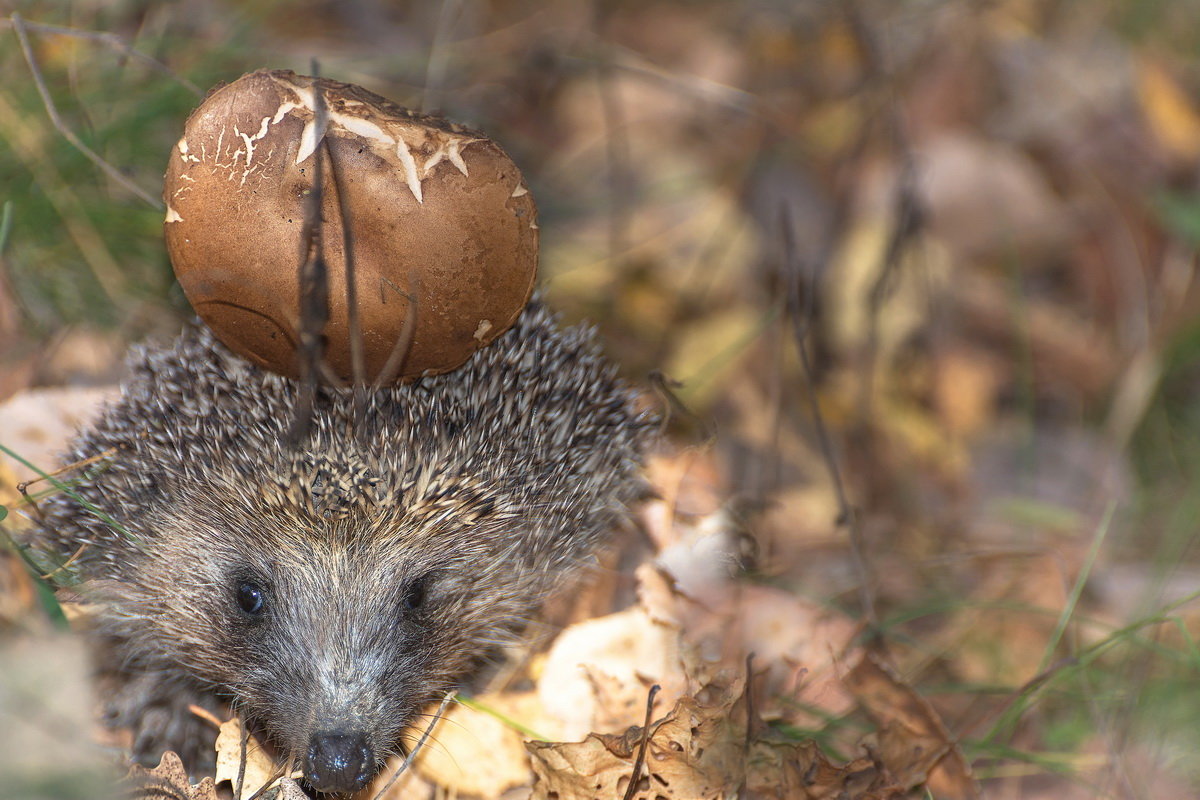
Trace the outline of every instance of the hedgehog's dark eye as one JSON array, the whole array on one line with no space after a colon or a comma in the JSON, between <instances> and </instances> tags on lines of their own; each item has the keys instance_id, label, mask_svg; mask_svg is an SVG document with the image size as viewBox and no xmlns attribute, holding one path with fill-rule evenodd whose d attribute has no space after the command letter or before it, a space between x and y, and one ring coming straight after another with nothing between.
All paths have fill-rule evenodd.
<instances>
[{"instance_id":1,"label":"hedgehog's dark eye","mask_svg":"<svg viewBox=\"0 0 1200 800\"><path fill-rule=\"evenodd\" d=\"M249 581L241 581L237 589L237 601L242 610L247 614L253 616L260 616L265 612L266 600L266 591L256 583Z\"/></svg>"},{"instance_id":2,"label":"hedgehog's dark eye","mask_svg":"<svg viewBox=\"0 0 1200 800\"><path fill-rule=\"evenodd\" d=\"M413 611L421 607L425 601L428 587L431 577L427 574L411 580L405 586L402 602L406 610Z\"/></svg>"}]
</instances>

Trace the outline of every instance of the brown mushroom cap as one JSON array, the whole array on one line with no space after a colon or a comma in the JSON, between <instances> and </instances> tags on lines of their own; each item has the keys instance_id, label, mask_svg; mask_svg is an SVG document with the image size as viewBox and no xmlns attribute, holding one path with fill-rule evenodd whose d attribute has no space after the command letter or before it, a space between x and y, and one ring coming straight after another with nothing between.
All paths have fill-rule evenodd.
<instances>
[{"instance_id":1,"label":"brown mushroom cap","mask_svg":"<svg viewBox=\"0 0 1200 800\"><path fill-rule=\"evenodd\" d=\"M184 135L172 152L165 179L166 245L180 283L196 311L228 347L267 369L291 377L298 376L299 266L304 260L302 233L319 140L314 109L314 86L322 88L327 109L323 171L323 249L329 269L330 316L326 329L326 363L345 381L352 377L343 221L337 191L343 191L351 237L367 379L377 377L401 336L415 297L416 325L400 379L450 371L509 328L528 301L535 280L538 240L535 205L518 169L500 147L479 133L440 119L410 112L358 86L281 71L257 71L212 92L188 119Z\"/></svg>"}]
</instances>

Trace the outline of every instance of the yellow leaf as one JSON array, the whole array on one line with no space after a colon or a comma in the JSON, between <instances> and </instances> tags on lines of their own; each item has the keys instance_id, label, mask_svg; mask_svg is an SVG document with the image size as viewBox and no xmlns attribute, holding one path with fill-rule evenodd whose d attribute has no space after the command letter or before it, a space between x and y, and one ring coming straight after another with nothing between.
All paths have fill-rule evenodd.
<instances>
[{"instance_id":1,"label":"yellow leaf","mask_svg":"<svg viewBox=\"0 0 1200 800\"><path fill-rule=\"evenodd\" d=\"M1186 160L1193 160L1200 156L1200 118L1191 100L1162 66L1152 61L1143 60L1138 68L1138 95L1147 121L1159 142L1172 156Z\"/></svg>"},{"instance_id":2,"label":"yellow leaf","mask_svg":"<svg viewBox=\"0 0 1200 800\"><path fill-rule=\"evenodd\" d=\"M216 773L215 782L229 781L235 790L242 759L242 744L243 730L239 719L233 718L220 726L216 744L217 756ZM276 767L274 762L252 735L247 737L245 753L245 766L242 783L241 800L247 799L275 777Z\"/></svg>"}]
</instances>

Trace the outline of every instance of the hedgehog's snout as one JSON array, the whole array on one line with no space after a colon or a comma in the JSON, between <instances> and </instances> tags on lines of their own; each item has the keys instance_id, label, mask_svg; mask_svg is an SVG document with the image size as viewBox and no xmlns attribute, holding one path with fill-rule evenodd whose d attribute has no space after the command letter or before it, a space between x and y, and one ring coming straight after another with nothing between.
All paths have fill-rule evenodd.
<instances>
[{"instance_id":1,"label":"hedgehog's snout","mask_svg":"<svg viewBox=\"0 0 1200 800\"><path fill-rule=\"evenodd\" d=\"M346 793L362 790L374 774L375 757L366 737L362 732L323 731L312 734L307 750L303 768L306 782L319 792Z\"/></svg>"}]
</instances>

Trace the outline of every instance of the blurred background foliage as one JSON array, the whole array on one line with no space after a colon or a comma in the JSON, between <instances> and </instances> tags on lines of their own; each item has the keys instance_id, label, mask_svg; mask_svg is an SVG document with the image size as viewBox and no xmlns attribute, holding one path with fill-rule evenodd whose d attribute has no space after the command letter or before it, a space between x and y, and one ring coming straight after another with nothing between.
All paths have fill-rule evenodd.
<instances>
[{"instance_id":1,"label":"blurred background foliage","mask_svg":"<svg viewBox=\"0 0 1200 800\"><path fill-rule=\"evenodd\" d=\"M128 180L157 197L167 154L201 90L261 66L306 72L315 57L323 74L484 129L515 157L539 200L545 291L570 320L592 319L628 375L646 385L671 385L678 404L668 440L694 462L678 500L681 515L724 503L740 518L752 543L747 573L847 610L888 645L904 674L936 705L995 797L1196 796L1200 789L1200 656L1195 592L1200 585L1200 323L1195 250L1200 241L1200 4L1165 0L914 0L686 2L475 0L409 3L368 0L282 2L10 1L30 28L31 65L8 20L0 29L0 173L4 218L0 287L0 397L37 385L111 381L129 342L168 334L188 312L161 245L161 212L112 179L55 130L33 76L38 73L67 127ZM806 729L836 744L844 718ZM127 54L108 35L162 64L161 70ZM63 35L50 24L98 34Z\"/></svg>"}]
</instances>

